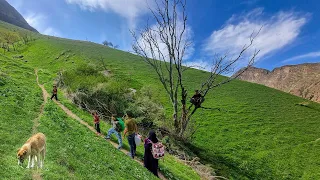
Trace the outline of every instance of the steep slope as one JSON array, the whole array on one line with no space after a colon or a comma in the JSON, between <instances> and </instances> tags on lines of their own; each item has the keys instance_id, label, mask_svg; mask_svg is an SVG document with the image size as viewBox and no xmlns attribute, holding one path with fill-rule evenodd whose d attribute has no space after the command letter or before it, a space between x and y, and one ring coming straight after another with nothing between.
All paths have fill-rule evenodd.
<instances>
[{"instance_id":1,"label":"steep slope","mask_svg":"<svg viewBox=\"0 0 320 180\"><path fill-rule=\"evenodd\" d=\"M0 20L6 22L20 27L34 32L38 32L35 28L31 27L19 12L13 7L5 0L0 0Z\"/></svg>"},{"instance_id":2,"label":"steep slope","mask_svg":"<svg viewBox=\"0 0 320 180\"><path fill-rule=\"evenodd\" d=\"M0 179L94 179L157 179L153 175L140 165L123 154L103 139L95 136L95 134L88 131L86 127L69 118L62 110L51 101L49 101L41 106L43 101L42 96L41 89L36 86L36 77L34 74L34 69L23 63L23 61L16 61L0 54L0 113L1 119L0 138L1 142L0 147ZM30 170L17 166L16 151L34 132L43 132L47 138L47 150L45 162L43 170ZM126 173L130 171L134 173ZM32 120L37 119L37 121Z\"/></svg>"},{"instance_id":3,"label":"steep slope","mask_svg":"<svg viewBox=\"0 0 320 180\"><path fill-rule=\"evenodd\" d=\"M200 109L193 119L198 130L190 140L190 149L205 162L213 166L217 171L218 175L222 175L231 179L320 179L320 168L319 164L320 158L320 128L320 105L280 91L257 84L236 80L209 93L203 106L208 107L220 107L221 111ZM22 54L27 61L23 63L31 67L37 67L43 70L40 76L40 83L46 83L46 89L50 90L53 81L56 77L58 72L74 69L83 63L92 64L103 69L100 59L102 57L108 70L121 81L138 90L145 86L151 86L153 93L157 96L157 100L162 103L169 120L172 111L166 95L156 75L149 66L138 57L129 53L105 47L94 43L43 36L19 51L14 53L8 52L8 56ZM58 138L52 139L52 144L58 141L62 147L67 146L71 139L66 142L59 142L59 138L63 139L76 131L69 132L67 127L72 127L76 124L68 125L63 121L64 117L56 113L56 107L50 104L47 108L47 118L40 122L40 129L51 132L54 136L54 132L63 132L62 135L57 133ZM184 84L191 90L198 88L204 78L208 76L207 72L191 69L186 71ZM195 179L189 175L189 171L171 166L167 159L159 164L163 166L169 171L178 171L183 178L177 178L175 173L171 174L172 179ZM58 157L68 173L69 164L72 170L74 163L66 163L62 160L70 156L75 161L74 155L68 152ZM296 105L304 101L310 102L308 106L302 106ZM82 118L92 123L92 118L87 114L88 118ZM49 128L55 124L60 127L52 130ZM6 120L13 121L8 112ZM55 155L51 156L52 161L59 152L56 150ZM9 131L10 127L8 123L5 131ZM77 144L81 141L71 144L78 148ZM101 127L102 131L108 128ZM9 173L5 171L1 174Z\"/></svg>"},{"instance_id":4,"label":"steep slope","mask_svg":"<svg viewBox=\"0 0 320 180\"><path fill-rule=\"evenodd\" d=\"M42 83L50 92L56 73L56 68L61 68L60 62L58 66L52 67L52 63L45 68L41 69L38 65L33 65L34 60L29 57L23 58L15 58L19 54L28 54L24 51L38 43L44 36L37 34L37 40L20 46L17 50L4 53L0 52L0 114L1 118L0 139L2 143L0 145L0 175L1 179L36 179L40 178L47 179L150 179L157 179L148 170L115 148L103 138L98 137L83 125L66 115L64 111L49 99L46 103L41 91ZM45 162L45 168L41 170L30 170L22 168L17 165L16 150L19 147L35 132L43 132L47 137L47 154ZM200 179L199 175L189 167L178 161L173 157L168 155L165 162L160 166L163 172L171 179ZM88 122L92 123L92 118L89 113L72 106L68 106L74 112L79 115ZM0 28L5 28L9 31L12 30L19 31L24 30L0 21ZM81 59L74 59L74 63L68 63L64 68L71 68L74 64L83 63ZM110 127L107 123L101 122L101 128L104 135ZM141 157L142 147L138 147L138 153L140 159ZM67 100L62 104L69 105L71 101ZM62 93L59 93L59 99L63 101ZM35 69L38 69L37 73L39 78L35 77ZM37 57L43 59L47 57L42 55ZM37 81L41 86L36 88ZM125 149L129 145L125 143ZM33 54L38 52L27 52Z\"/></svg>"},{"instance_id":5,"label":"steep slope","mask_svg":"<svg viewBox=\"0 0 320 180\"><path fill-rule=\"evenodd\" d=\"M271 88L260 85L241 81L234 81L209 93L203 106L208 107L220 107L222 111L200 110L195 117L197 130L190 142L190 147L203 161L212 165L217 171L219 175L237 179L273 179L267 177L274 177L274 179L282 179L287 177L297 178L302 174L306 177L315 179L320 178L318 162L320 157L318 149L320 141L316 141L320 136L320 106L311 102L309 107L295 105L306 100ZM143 62L140 58L129 53L111 49L94 43L55 38L38 39L34 44L23 52L26 58L33 60L28 62L32 65L48 69L53 72L75 68L79 63L83 62L102 66L98 59L102 56L108 69L122 81L135 89L140 89L147 85L152 87L153 93L157 95L160 102L164 105L168 119L172 113L167 97L160 84L156 75L148 65ZM198 88L202 81L209 74L203 71L191 70L185 73L185 83L190 90ZM75 56L67 58L67 55L57 58L67 50Z\"/></svg>"},{"instance_id":6,"label":"steep slope","mask_svg":"<svg viewBox=\"0 0 320 180\"><path fill-rule=\"evenodd\" d=\"M307 64L293 65L289 65L277 68L271 71L264 69L252 67L245 71L242 75L238 77L238 79L251 82L261 84L273 88L299 96L303 98L317 102L320 102L320 63L305 63Z\"/></svg>"}]
</instances>

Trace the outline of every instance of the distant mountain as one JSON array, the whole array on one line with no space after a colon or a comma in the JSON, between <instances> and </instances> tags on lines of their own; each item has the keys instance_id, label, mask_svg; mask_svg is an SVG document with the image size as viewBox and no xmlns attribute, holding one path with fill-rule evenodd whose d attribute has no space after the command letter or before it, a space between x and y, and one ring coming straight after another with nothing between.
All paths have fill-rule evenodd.
<instances>
[{"instance_id":1,"label":"distant mountain","mask_svg":"<svg viewBox=\"0 0 320 180\"><path fill-rule=\"evenodd\" d=\"M0 20L6 22L20 27L31 31L38 32L35 28L31 27L19 12L13 7L5 0L0 0Z\"/></svg>"},{"instance_id":2,"label":"distant mountain","mask_svg":"<svg viewBox=\"0 0 320 180\"><path fill-rule=\"evenodd\" d=\"M238 79L251 82L260 84L283 91L298 96L320 103L320 63L304 63L306 64L294 65L289 65L280 67L275 69L271 71L264 69L253 67L250 68L237 78Z\"/></svg>"}]
</instances>

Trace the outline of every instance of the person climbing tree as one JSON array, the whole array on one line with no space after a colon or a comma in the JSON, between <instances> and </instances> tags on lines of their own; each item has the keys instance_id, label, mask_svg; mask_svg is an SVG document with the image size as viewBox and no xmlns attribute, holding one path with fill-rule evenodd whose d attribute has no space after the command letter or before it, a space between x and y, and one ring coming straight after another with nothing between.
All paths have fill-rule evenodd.
<instances>
[{"instance_id":1,"label":"person climbing tree","mask_svg":"<svg viewBox=\"0 0 320 180\"><path fill-rule=\"evenodd\" d=\"M197 107L201 107L201 104L204 100L204 98L199 91L200 90L195 90L195 93L190 100L191 103L193 104Z\"/></svg>"},{"instance_id":2,"label":"person climbing tree","mask_svg":"<svg viewBox=\"0 0 320 180\"><path fill-rule=\"evenodd\" d=\"M56 100L58 100L57 95L57 89L56 85L53 85L53 89L51 99L50 97L51 101L54 96Z\"/></svg>"}]
</instances>

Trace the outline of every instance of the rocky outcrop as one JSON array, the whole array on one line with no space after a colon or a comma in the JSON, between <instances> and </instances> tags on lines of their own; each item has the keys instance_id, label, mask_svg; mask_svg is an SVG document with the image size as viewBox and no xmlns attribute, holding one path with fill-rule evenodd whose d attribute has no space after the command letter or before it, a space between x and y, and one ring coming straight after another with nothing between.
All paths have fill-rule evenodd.
<instances>
[{"instance_id":1,"label":"rocky outcrop","mask_svg":"<svg viewBox=\"0 0 320 180\"><path fill-rule=\"evenodd\" d=\"M17 26L34 32L38 32L37 30L30 26L20 13L5 0L0 0L0 20Z\"/></svg>"},{"instance_id":2,"label":"rocky outcrop","mask_svg":"<svg viewBox=\"0 0 320 180\"><path fill-rule=\"evenodd\" d=\"M264 69L259 68L251 67L246 71L238 77L238 79L251 82L260 84L283 91L298 96L320 103L320 63L304 63L306 64L294 65L288 65L277 68L271 71Z\"/></svg>"}]
</instances>

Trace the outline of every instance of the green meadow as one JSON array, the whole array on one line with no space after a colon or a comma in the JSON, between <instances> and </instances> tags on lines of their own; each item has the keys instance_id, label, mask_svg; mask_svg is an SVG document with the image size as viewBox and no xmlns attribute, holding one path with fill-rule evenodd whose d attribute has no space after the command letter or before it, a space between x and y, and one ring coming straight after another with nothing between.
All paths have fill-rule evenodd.
<instances>
[{"instance_id":1,"label":"green meadow","mask_svg":"<svg viewBox=\"0 0 320 180\"><path fill-rule=\"evenodd\" d=\"M229 179L320 179L320 104L311 102L307 107L296 105L307 100L273 89L261 85L235 80L210 92L207 96L203 106L222 109L220 110L199 109L194 117L197 127L197 131L186 144L190 151L198 156L204 164L208 164L214 168L216 173ZM80 109L68 99L67 93L86 87L97 87L100 83L117 82L119 86L140 90L147 85L151 89L155 100L163 105L166 121L170 120L172 110L167 97L156 75L151 68L138 57L132 54L93 43L39 35L33 35L36 40L20 46L16 50L0 54L0 94L1 122L0 177L7 179L32 179L32 171L18 167L15 155L16 149L22 145L32 133L33 119L38 116L42 98L42 93L35 80L34 69L39 69L39 80L50 93L52 85L60 72L70 73L85 65L93 66L98 72L107 68L111 73L111 77L107 78L101 75L85 76L72 74L72 81L65 81L69 84L66 89L59 89L61 99L63 104L88 123L93 123L90 114ZM43 179L94 179L150 179L154 178L147 170L114 148L104 140L97 137L83 126L68 117L53 102L49 101L45 107L43 116L39 120L40 124L37 130L46 134L48 141L47 159L45 161L45 168L41 172ZM168 155L164 162L160 162L160 168L165 176L169 179L201 179L190 167L183 164L173 157ZM190 93L201 85L203 79L208 76L207 72L191 69L185 73L184 82L188 88ZM13 32L22 30L11 25L0 22L0 29ZM103 123L101 128L104 133L109 129L109 124ZM143 148L138 147L138 156L142 158ZM12 58L22 54L23 58ZM104 63L98 60L102 58Z\"/></svg>"}]
</instances>

